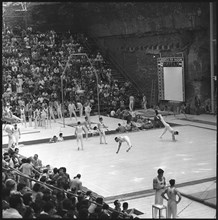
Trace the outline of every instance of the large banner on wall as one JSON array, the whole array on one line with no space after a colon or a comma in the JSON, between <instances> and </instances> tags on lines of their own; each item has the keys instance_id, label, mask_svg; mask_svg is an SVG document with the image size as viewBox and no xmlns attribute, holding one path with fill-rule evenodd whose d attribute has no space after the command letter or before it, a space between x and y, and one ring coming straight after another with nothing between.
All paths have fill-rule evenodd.
<instances>
[{"instance_id":1,"label":"large banner on wall","mask_svg":"<svg viewBox=\"0 0 218 220\"><path fill-rule=\"evenodd\" d=\"M180 102L184 102L185 100L185 96L184 75L184 62L183 57L164 57L162 58L158 58L158 97L159 101L162 100L173 101Z\"/></svg>"}]
</instances>

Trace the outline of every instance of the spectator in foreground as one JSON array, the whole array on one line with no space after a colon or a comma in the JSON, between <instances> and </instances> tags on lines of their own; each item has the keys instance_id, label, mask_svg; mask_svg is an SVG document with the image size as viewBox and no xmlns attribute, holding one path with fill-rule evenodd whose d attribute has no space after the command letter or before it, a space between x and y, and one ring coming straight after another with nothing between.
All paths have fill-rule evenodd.
<instances>
[{"instance_id":1,"label":"spectator in foreground","mask_svg":"<svg viewBox=\"0 0 218 220\"><path fill-rule=\"evenodd\" d=\"M111 216L111 219L117 219L119 215L119 214L121 211L121 204L119 200L115 200L114 202L114 206L115 206L114 210Z\"/></svg>"},{"instance_id":2,"label":"spectator in foreground","mask_svg":"<svg viewBox=\"0 0 218 220\"><path fill-rule=\"evenodd\" d=\"M25 185L27 184L22 183L18 183L17 186L17 191L21 193L21 195L24 195L26 193L31 191L32 190Z\"/></svg>"},{"instance_id":3,"label":"spectator in foreground","mask_svg":"<svg viewBox=\"0 0 218 220\"><path fill-rule=\"evenodd\" d=\"M32 157L32 162L35 169L40 170L42 167L42 161L38 158L38 154L34 154L33 159Z\"/></svg>"},{"instance_id":4,"label":"spectator in foreground","mask_svg":"<svg viewBox=\"0 0 218 220\"><path fill-rule=\"evenodd\" d=\"M110 214L109 213L109 205L105 203L104 203L102 207L101 214L100 212L99 219L102 220L106 219L106 220L111 218Z\"/></svg>"},{"instance_id":5,"label":"spectator in foreground","mask_svg":"<svg viewBox=\"0 0 218 220\"><path fill-rule=\"evenodd\" d=\"M123 208L122 213L124 213L124 218L127 219L133 219L133 215L132 214L134 211L134 209L133 209L128 213L127 209L128 211L128 202L124 202L123 204Z\"/></svg>"},{"instance_id":6,"label":"spectator in foreground","mask_svg":"<svg viewBox=\"0 0 218 220\"><path fill-rule=\"evenodd\" d=\"M88 210L90 214L94 214L97 207L100 207L98 206L103 204L103 198L101 197L97 197L95 202L98 204L91 203L91 204L88 209Z\"/></svg>"},{"instance_id":7,"label":"spectator in foreground","mask_svg":"<svg viewBox=\"0 0 218 220\"><path fill-rule=\"evenodd\" d=\"M44 204L43 209L43 210L38 217L39 219L46 218L51 218L55 216L53 215L55 215L57 211L56 211L54 203L52 201L48 201Z\"/></svg>"},{"instance_id":8,"label":"spectator in foreground","mask_svg":"<svg viewBox=\"0 0 218 220\"><path fill-rule=\"evenodd\" d=\"M27 158L26 161L26 163L23 163L19 168L20 171L25 175L29 177L33 177L33 167L31 163L29 162L31 161L30 158ZM27 187L31 187L29 188L33 187L31 185L31 181L28 179L24 177L20 176L20 182L21 182L27 185Z\"/></svg>"},{"instance_id":9,"label":"spectator in foreground","mask_svg":"<svg viewBox=\"0 0 218 220\"><path fill-rule=\"evenodd\" d=\"M23 200L21 195L19 194L12 194L11 196L10 194L9 201L10 208L5 210L4 210L2 215L3 219L6 218L23 218L22 215L24 213L25 209L24 210L25 206L23 203Z\"/></svg>"},{"instance_id":10,"label":"spectator in foreground","mask_svg":"<svg viewBox=\"0 0 218 220\"><path fill-rule=\"evenodd\" d=\"M71 181L70 186L71 189L75 187L76 188L75 192L76 194L78 190L82 190L82 183L80 179L81 178L81 174L77 174Z\"/></svg>"}]
</instances>

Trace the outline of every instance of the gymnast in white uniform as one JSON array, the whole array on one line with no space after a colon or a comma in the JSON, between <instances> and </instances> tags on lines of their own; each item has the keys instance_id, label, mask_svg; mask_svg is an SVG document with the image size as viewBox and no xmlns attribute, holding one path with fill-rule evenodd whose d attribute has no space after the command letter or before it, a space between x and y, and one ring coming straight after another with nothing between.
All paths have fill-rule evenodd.
<instances>
[{"instance_id":1,"label":"gymnast in white uniform","mask_svg":"<svg viewBox=\"0 0 218 220\"><path fill-rule=\"evenodd\" d=\"M165 131L169 131L172 135L172 140L175 141L176 141L175 136L176 135L180 134L179 133L179 132L174 130L169 124L164 121L166 120L164 120L162 115L158 113L158 110L155 110L156 116L163 124L165 128L164 129L163 133L161 134L160 138L162 138L162 136L167 132Z\"/></svg>"},{"instance_id":2,"label":"gymnast in white uniform","mask_svg":"<svg viewBox=\"0 0 218 220\"><path fill-rule=\"evenodd\" d=\"M80 150L79 144L79 140L81 144L81 148L83 151L83 131L86 132L86 129L85 131L83 124L82 126L80 121L78 121L77 124L75 131L75 135L77 138L77 142L78 150Z\"/></svg>"},{"instance_id":3,"label":"gymnast in white uniform","mask_svg":"<svg viewBox=\"0 0 218 220\"><path fill-rule=\"evenodd\" d=\"M115 137L115 141L118 142L119 142L118 148L116 153L118 153L123 142L126 142L129 148L125 151L128 152L132 147L132 145L128 136L121 136L119 137Z\"/></svg>"},{"instance_id":4,"label":"gymnast in white uniform","mask_svg":"<svg viewBox=\"0 0 218 220\"><path fill-rule=\"evenodd\" d=\"M70 121L72 118L72 113L77 121L76 109L77 110L75 105L71 100L68 106L69 113L70 117Z\"/></svg>"},{"instance_id":5,"label":"gymnast in white uniform","mask_svg":"<svg viewBox=\"0 0 218 220\"><path fill-rule=\"evenodd\" d=\"M171 218L175 219L177 216L177 205L181 200L182 198L180 193L175 187L175 180L173 179L169 180L170 186L166 188L164 192L161 195L163 198L167 200L167 209L168 215L167 213L167 218ZM179 199L177 201L176 197L177 195ZM167 194L168 198L164 195Z\"/></svg>"},{"instance_id":6,"label":"gymnast in white uniform","mask_svg":"<svg viewBox=\"0 0 218 220\"><path fill-rule=\"evenodd\" d=\"M26 112L23 105L22 105L20 109L21 119L22 126L24 121L24 123L26 128L26 115L25 114Z\"/></svg>"},{"instance_id":7,"label":"gymnast in white uniform","mask_svg":"<svg viewBox=\"0 0 218 220\"><path fill-rule=\"evenodd\" d=\"M100 144L103 144L102 140L102 136L106 145L107 144L106 139L106 135L104 129L105 127L108 131L108 127L103 123L103 119L101 116L99 119L98 127L100 138Z\"/></svg>"}]
</instances>

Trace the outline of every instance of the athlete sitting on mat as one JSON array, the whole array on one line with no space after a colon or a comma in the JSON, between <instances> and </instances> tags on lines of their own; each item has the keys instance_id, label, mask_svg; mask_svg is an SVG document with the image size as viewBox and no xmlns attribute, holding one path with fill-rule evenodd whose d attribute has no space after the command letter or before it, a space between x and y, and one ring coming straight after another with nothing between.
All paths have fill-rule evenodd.
<instances>
[{"instance_id":1,"label":"athlete sitting on mat","mask_svg":"<svg viewBox=\"0 0 218 220\"><path fill-rule=\"evenodd\" d=\"M56 143L58 141L58 137L54 135L49 141L49 143Z\"/></svg>"}]
</instances>

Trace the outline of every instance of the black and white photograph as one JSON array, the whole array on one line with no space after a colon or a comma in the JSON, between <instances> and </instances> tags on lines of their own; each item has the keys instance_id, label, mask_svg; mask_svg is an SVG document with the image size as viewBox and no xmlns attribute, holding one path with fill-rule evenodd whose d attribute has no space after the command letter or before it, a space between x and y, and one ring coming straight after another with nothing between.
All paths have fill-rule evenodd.
<instances>
[{"instance_id":1,"label":"black and white photograph","mask_svg":"<svg viewBox=\"0 0 218 220\"><path fill-rule=\"evenodd\" d=\"M217 168L217 1L93 1L9 2L3 1L2 6L2 117L2 218L38 219L42 218L87 219L158 219L162 218L199 219L216 219L217 197L216 186Z\"/></svg>"}]
</instances>

